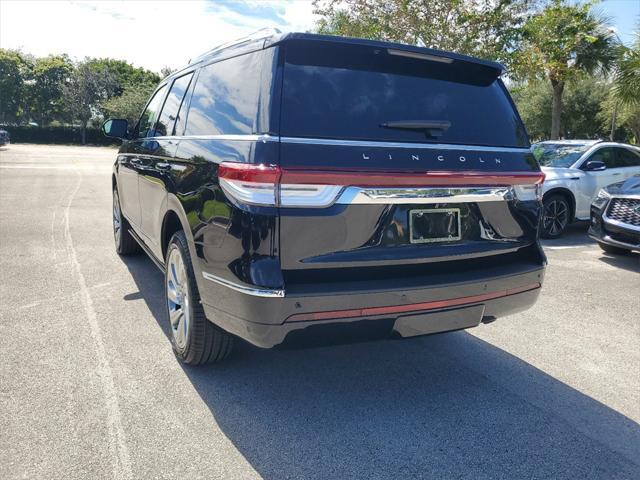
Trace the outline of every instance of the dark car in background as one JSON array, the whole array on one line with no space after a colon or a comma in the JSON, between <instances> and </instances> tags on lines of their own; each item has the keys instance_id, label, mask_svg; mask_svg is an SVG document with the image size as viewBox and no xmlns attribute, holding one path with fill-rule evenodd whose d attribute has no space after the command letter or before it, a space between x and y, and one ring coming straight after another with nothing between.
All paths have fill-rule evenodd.
<instances>
[{"instance_id":1,"label":"dark car in background","mask_svg":"<svg viewBox=\"0 0 640 480\"><path fill-rule=\"evenodd\" d=\"M9 144L10 142L10 137L9 132L3 129L0 129L0 146L4 146Z\"/></svg>"},{"instance_id":2,"label":"dark car in background","mask_svg":"<svg viewBox=\"0 0 640 480\"><path fill-rule=\"evenodd\" d=\"M626 253L632 251L640 252L640 175L636 175L623 182L616 183L600 190L591 207L591 224L589 230L589 235L596 240L602 249L609 253Z\"/></svg>"},{"instance_id":3,"label":"dark car in background","mask_svg":"<svg viewBox=\"0 0 640 480\"><path fill-rule=\"evenodd\" d=\"M195 364L225 359L236 336L264 348L290 341L336 335L345 340L381 335L409 337L476 326L531 307L539 296L546 260L537 238L541 217L541 186L544 176L531 152L526 132L501 78L502 65L435 50L368 40L294 33L250 37L210 51L162 81L148 103L138 123L129 131L126 120L108 120L103 127L107 135L124 138L113 170L113 224L117 252L125 256L143 249L165 273L166 302L174 351L185 362Z\"/></svg>"}]
</instances>

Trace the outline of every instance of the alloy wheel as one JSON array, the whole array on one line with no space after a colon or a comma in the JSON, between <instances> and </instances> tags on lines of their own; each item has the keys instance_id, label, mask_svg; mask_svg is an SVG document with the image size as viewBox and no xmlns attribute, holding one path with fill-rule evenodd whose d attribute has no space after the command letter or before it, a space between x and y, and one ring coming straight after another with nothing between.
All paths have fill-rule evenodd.
<instances>
[{"instance_id":1,"label":"alloy wheel","mask_svg":"<svg viewBox=\"0 0 640 480\"><path fill-rule=\"evenodd\" d=\"M118 194L114 189L113 196L113 227L114 237L116 245L120 244L121 231L122 225L122 218L120 208Z\"/></svg>"},{"instance_id":2,"label":"alloy wheel","mask_svg":"<svg viewBox=\"0 0 640 480\"><path fill-rule=\"evenodd\" d=\"M567 226L569 216L568 207L564 201L554 199L544 204L544 213L543 224L545 232L552 236L555 236L561 233Z\"/></svg>"},{"instance_id":3,"label":"alloy wheel","mask_svg":"<svg viewBox=\"0 0 640 480\"><path fill-rule=\"evenodd\" d=\"M174 341L176 345L180 350L186 347L189 335L190 322L189 303L189 296L187 274L186 268L179 248L172 248L169 254L167 263L166 288L169 317L170 324Z\"/></svg>"}]
</instances>

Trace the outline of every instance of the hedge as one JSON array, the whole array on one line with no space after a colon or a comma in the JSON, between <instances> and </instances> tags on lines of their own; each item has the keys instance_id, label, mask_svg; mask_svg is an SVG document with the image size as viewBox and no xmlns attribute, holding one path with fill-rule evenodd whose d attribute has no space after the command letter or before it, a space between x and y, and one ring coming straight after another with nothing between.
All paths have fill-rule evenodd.
<instances>
[{"instance_id":1,"label":"hedge","mask_svg":"<svg viewBox=\"0 0 640 480\"><path fill-rule=\"evenodd\" d=\"M54 144L81 144L81 129L77 127L59 126L40 127L26 126L0 126L3 129L9 132L10 138L12 143L31 143ZM105 137L100 129L92 128L87 128L86 133L86 143L92 145L115 145L119 143L118 139L113 139Z\"/></svg>"}]
</instances>

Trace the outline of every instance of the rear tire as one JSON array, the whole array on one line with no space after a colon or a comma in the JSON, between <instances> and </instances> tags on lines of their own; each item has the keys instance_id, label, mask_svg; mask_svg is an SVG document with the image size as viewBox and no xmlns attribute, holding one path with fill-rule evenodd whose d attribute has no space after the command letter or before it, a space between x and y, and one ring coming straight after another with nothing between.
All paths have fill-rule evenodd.
<instances>
[{"instance_id":1,"label":"rear tire","mask_svg":"<svg viewBox=\"0 0 640 480\"><path fill-rule=\"evenodd\" d=\"M140 252L141 248L130 232L130 225L122 213L120 206L118 191L116 187L113 188L113 226L114 240L117 253L122 256L135 254Z\"/></svg>"},{"instance_id":2,"label":"rear tire","mask_svg":"<svg viewBox=\"0 0 640 480\"><path fill-rule=\"evenodd\" d=\"M571 219L571 211L569 203L565 196L557 194L553 194L543 200L543 210L542 231L541 233L543 238L552 239L559 238L565 231Z\"/></svg>"},{"instance_id":3,"label":"rear tire","mask_svg":"<svg viewBox=\"0 0 640 480\"><path fill-rule=\"evenodd\" d=\"M599 245L602 250L607 253L612 254L624 255L630 252L630 250L610 245L605 243L599 242L598 243Z\"/></svg>"},{"instance_id":4,"label":"rear tire","mask_svg":"<svg viewBox=\"0 0 640 480\"><path fill-rule=\"evenodd\" d=\"M183 231L178 231L172 237L167 248L166 258L165 285L165 297L171 334L171 341L174 352L179 359L186 364L195 365L218 362L227 358L231 354L234 337L209 321L206 317L201 303L192 265L186 237Z\"/></svg>"}]
</instances>

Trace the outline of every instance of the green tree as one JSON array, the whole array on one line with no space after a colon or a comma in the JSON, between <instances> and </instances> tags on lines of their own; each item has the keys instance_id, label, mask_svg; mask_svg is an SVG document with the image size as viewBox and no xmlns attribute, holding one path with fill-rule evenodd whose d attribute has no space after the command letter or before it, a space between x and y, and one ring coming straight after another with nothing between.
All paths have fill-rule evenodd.
<instances>
[{"instance_id":1,"label":"green tree","mask_svg":"<svg viewBox=\"0 0 640 480\"><path fill-rule=\"evenodd\" d=\"M614 78L614 82L608 107L610 131L610 139L614 140L619 135L618 126L627 126L632 131L636 142L640 142L638 134L637 123L640 118L640 27L636 32L636 37L633 45L629 48L623 45L619 46Z\"/></svg>"},{"instance_id":2,"label":"green tree","mask_svg":"<svg viewBox=\"0 0 640 480\"><path fill-rule=\"evenodd\" d=\"M132 127L137 122L147 101L155 89L156 85L147 83L134 86L130 86L126 88L122 95L108 99L100 104L100 109L103 113L105 118L120 118L127 119Z\"/></svg>"},{"instance_id":3,"label":"green tree","mask_svg":"<svg viewBox=\"0 0 640 480\"><path fill-rule=\"evenodd\" d=\"M508 62L519 35L519 29L531 4L531 0L314 0L314 12L321 16L317 26L320 33L393 41L445 50Z\"/></svg>"},{"instance_id":4,"label":"green tree","mask_svg":"<svg viewBox=\"0 0 640 480\"><path fill-rule=\"evenodd\" d=\"M31 71L30 79L27 82L30 107L30 113L38 122L43 127L52 120L61 117L64 111L63 96L63 87L68 80L74 66L66 55L57 56L51 55L49 56L35 59Z\"/></svg>"},{"instance_id":5,"label":"green tree","mask_svg":"<svg viewBox=\"0 0 640 480\"><path fill-rule=\"evenodd\" d=\"M98 115L100 104L111 96L117 87L117 80L113 74L90 60L86 60L75 67L68 81L63 87L64 98L68 116L73 121L79 121L82 131L82 144L86 143L86 129L90 120Z\"/></svg>"},{"instance_id":6,"label":"green tree","mask_svg":"<svg viewBox=\"0 0 640 480\"><path fill-rule=\"evenodd\" d=\"M550 137L551 125L551 113L552 95L550 87L546 82L539 80L534 80L515 84L510 86L509 90L516 104L521 117L524 123L531 140L536 141L547 139Z\"/></svg>"},{"instance_id":7,"label":"green tree","mask_svg":"<svg viewBox=\"0 0 640 480\"><path fill-rule=\"evenodd\" d=\"M584 73L591 74L599 71L608 71L614 62L616 45L615 36L605 20L591 13L591 4L573 5L561 0L555 0L540 12L527 20L522 28L522 45L515 54L515 73L524 77L545 79L552 87L551 128L551 139L558 139L561 131L562 101L564 89L568 82Z\"/></svg>"},{"instance_id":8,"label":"green tree","mask_svg":"<svg viewBox=\"0 0 640 480\"><path fill-rule=\"evenodd\" d=\"M112 77L115 81L115 85L114 96L119 96L129 87L134 87L138 85L144 85L151 84L155 85L159 83L161 79L157 73L138 67L133 66L126 61L108 58L93 58L86 61L92 68L106 73Z\"/></svg>"},{"instance_id":9,"label":"green tree","mask_svg":"<svg viewBox=\"0 0 640 480\"><path fill-rule=\"evenodd\" d=\"M0 123L10 122L14 122L18 121L25 102L25 76L28 70L28 64L19 52L10 50L0 49Z\"/></svg>"},{"instance_id":10,"label":"green tree","mask_svg":"<svg viewBox=\"0 0 640 480\"><path fill-rule=\"evenodd\" d=\"M597 118L602 128L607 134L611 140L640 144L640 109L636 103L621 103L612 92L606 98L602 104L602 108Z\"/></svg>"},{"instance_id":11,"label":"green tree","mask_svg":"<svg viewBox=\"0 0 640 480\"><path fill-rule=\"evenodd\" d=\"M631 47L626 47L622 46L620 49L616 67L616 72L613 92L618 101L627 104L640 106L640 27L636 32L636 37L634 43Z\"/></svg>"}]
</instances>

